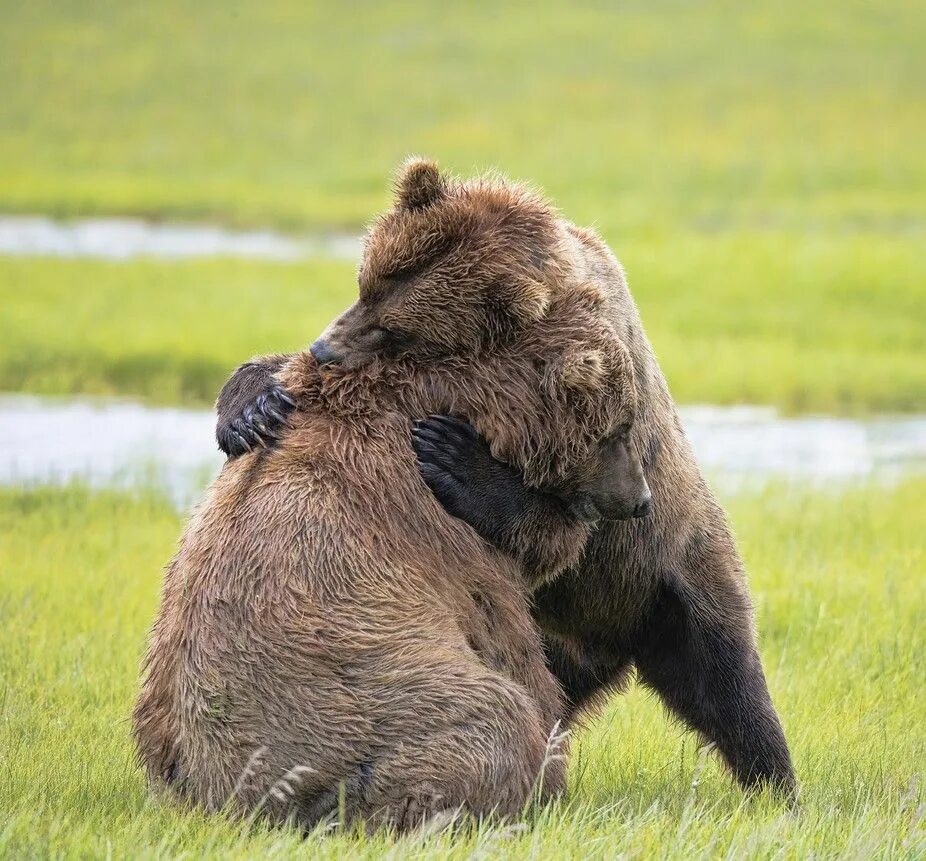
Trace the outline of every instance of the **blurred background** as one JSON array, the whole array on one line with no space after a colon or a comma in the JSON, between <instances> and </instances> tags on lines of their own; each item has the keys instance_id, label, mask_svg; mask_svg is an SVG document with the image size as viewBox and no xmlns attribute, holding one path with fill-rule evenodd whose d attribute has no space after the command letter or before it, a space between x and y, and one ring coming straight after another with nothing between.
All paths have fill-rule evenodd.
<instances>
[{"instance_id":1,"label":"blurred background","mask_svg":"<svg viewBox=\"0 0 926 861\"><path fill-rule=\"evenodd\" d=\"M0 808L18 805L19 820L0 834L0 850L107 853L99 833L128 811L118 847L191 845L163 841L164 820L135 820L144 798L124 724L159 575L181 526L178 510L157 497L34 486L49 480L166 487L186 507L218 464L211 404L230 371L254 354L304 348L355 295L355 269L363 225L389 202L390 176L408 154L426 155L463 177L491 167L546 191L569 219L598 228L623 263L648 332L701 460L731 509L752 574L771 679L821 826L789 834L805 842L794 858L905 833L923 790L906 789L926 752L909 714L922 711L923 518L926 454L926 5L922 2L779 2L375 3L0 0L0 393L0 485L0 564L4 636L0 638L0 698L18 718L0 726L0 745L18 752L18 771L0 786ZM638 700L632 720L616 705L584 746L592 769L577 783L584 798L603 803L632 783L642 811L669 798L669 816L646 819L651 848L673 831L696 765L694 745L666 726L657 709ZM35 810L90 810L68 837L36 827ZM64 763L51 778L33 765L53 749ZM717 809L729 795L720 773L711 771ZM789 827L768 813L769 847ZM71 730L48 722L55 709L74 718ZM734 489L770 482L772 488L739 498ZM679 858L693 856L679 836Z\"/></svg>"},{"instance_id":2,"label":"blurred background","mask_svg":"<svg viewBox=\"0 0 926 861\"><path fill-rule=\"evenodd\" d=\"M463 176L491 167L545 190L571 220L597 227L621 259L674 396L682 404L766 406L775 409L689 415L691 434L712 440L719 425L733 428L717 454L750 462L785 450L825 475L835 446L849 470L923 455L922 427L828 422L814 443L801 424L775 424L778 415L864 416L926 411L926 158L926 68L922 50L926 11L922 3L689 3L467 4L185 3L64 2L5 3L0 55L0 391L124 396L153 404L209 407L232 368L254 354L302 348L355 296L355 267L363 225L389 202L389 177L405 156L423 153ZM111 456L115 431L81 432L93 418L46 416L45 429L73 446L56 470ZM2 410L20 456L3 469L28 473L47 448L21 416L49 405L7 399ZM123 413L106 425L150 427L148 440L129 430L123 445L161 447L189 438L170 414ZM77 453L73 443L101 441L105 450ZM767 442L761 445L740 433L745 421Z\"/></svg>"},{"instance_id":3,"label":"blurred background","mask_svg":"<svg viewBox=\"0 0 926 861\"><path fill-rule=\"evenodd\" d=\"M301 239L353 236L388 202L389 177L410 152L435 157L444 168L465 175L490 167L543 188L570 219L598 228L623 262L673 392L681 402L772 404L786 411L866 412L926 409L923 358L926 335L926 158L926 64L922 58L926 11L922 3L694 3L562 4L540 13L536 4L262 3L55 2L5 3L0 51L0 212L70 219L105 216L277 231ZM0 260L3 324L0 340L0 390L132 394L163 402L211 402L230 369L253 353L303 347L355 293L354 264L321 243L302 260L285 263L245 257L174 260L153 252L114 265L103 254L61 259L4 254Z\"/></svg>"}]
</instances>

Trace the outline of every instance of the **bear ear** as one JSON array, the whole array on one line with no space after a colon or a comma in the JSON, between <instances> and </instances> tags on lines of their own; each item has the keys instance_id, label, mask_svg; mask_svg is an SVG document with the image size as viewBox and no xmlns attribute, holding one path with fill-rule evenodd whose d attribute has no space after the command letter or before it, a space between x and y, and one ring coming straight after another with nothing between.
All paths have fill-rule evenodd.
<instances>
[{"instance_id":1,"label":"bear ear","mask_svg":"<svg viewBox=\"0 0 926 861\"><path fill-rule=\"evenodd\" d=\"M601 351L593 349L583 351L567 357L563 362L561 370L561 375L563 382L567 387L580 392L590 392L599 389L605 375L605 360Z\"/></svg>"},{"instance_id":2,"label":"bear ear","mask_svg":"<svg viewBox=\"0 0 926 861\"><path fill-rule=\"evenodd\" d=\"M395 183L395 190L398 206L410 210L422 208L431 205L446 195L447 188L446 183L435 162L417 157L411 157L404 162L397 175Z\"/></svg>"},{"instance_id":3,"label":"bear ear","mask_svg":"<svg viewBox=\"0 0 926 861\"><path fill-rule=\"evenodd\" d=\"M546 314L550 304L550 293L548 288L541 283L529 278L523 278L508 286L505 298L510 314L520 322L532 323L541 320Z\"/></svg>"}]
</instances>

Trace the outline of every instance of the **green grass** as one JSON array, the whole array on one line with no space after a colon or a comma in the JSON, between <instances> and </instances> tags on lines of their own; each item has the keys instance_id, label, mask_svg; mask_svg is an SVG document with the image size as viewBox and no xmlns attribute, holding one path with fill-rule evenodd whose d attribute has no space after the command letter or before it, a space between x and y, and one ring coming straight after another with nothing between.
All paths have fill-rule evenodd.
<instances>
[{"instance_id":1,"label":"green grass","mask_svg":"<svg viewBox=\"0 0 926 861\"><path fill-rule=\"evenodd\" d=\"M254 857L268 853L334 858L425 857L599 858L916 858L926 853L926 796L923 785L926 651L922 623L926 611L925 550L920 528L926 513L926 479L913 479L893 489L865 488L833 493L778 490L732 500L731 511L751 575L770 685L784 722L803 787L801 811L791 814L766 797L745 801L712 759L699 756L694 739L666 720L658 704L638 690L616 699L577 737L568 796L518 832L484 828L468 834L413 837L396 843L388 836L314 835L307 844L288 831L249 830L219 819L181 813L147 797L141 775L133 765L128 721L144 634L155 608L159 572L172 551L181 522L165 503L151 496L50 489L0 490L0 856L137 857L172 856Z\"/></svg>"},{"instance_id":2,"label":"green grass","mask_svg":"<svg viewBox=\"0 0 926 861\"><path fill-rule=\"evenodd\" d=\"M845 260L840 245L825 238L797 243L776 235L749 239L726 236L712 242L648 239L631 244L623 256L647 328L676 398L682 402L771 403L791 412L806 410L841 412L926 410L926 327L922 326L926 259L917 249L895 238L879 237L854 247ZM254 354L303 348L356 294L354 272L349 264L320 262L292 265L216 260L181 263L70 261L0 258L0 390L132 394L163 402L211 402L232 368Z\"/></svg>"},{"instance_id":3,"label":"green grass","mask_svg":"<svg viewBox=\"0 0 926 861\"><path fill-rule=\"evenodd\" d=\"M792 0L746 7L736 3L498 4L303 3L298 0L181 3L69 2L4 3L0 62L0 209L61 212L127 212L291 225L359 224L385 203L383 177L409 152L431 153L459 171L494 165L547 187L578 220L596 220L615 241L626 230L672 226L871 230L922 230L926 166L920 152L926 126L926 60L922 51L926 8L915 0L813 4Z\"/></svg>"},{"instance_id":4,"label":"green grass","mask_svg":"<svg viewBox=\"0 0 926 861\"><path fill-rule=\"evenodd\" d=\"M5 307L0 329L0 390L57 393L136 394L157 401L211 403L231 370L254 354L301 349L357 295L353 269L345 264L319 262L298 266L210 260L179 264L144 262L126 265L91 261L27 260L0 257L0 303Z\"/></svg>"},{"instance_id":5,"label":"green grass","mask_svg":"<svg viewBox=\"0 0 926 861\"><path fill-rule=\"evenodd\" d=\"M789 0L771 4L698 3L448 4L253 2L44 2L3 4L0 62L0 210L59 214L115 213L303 229L361 225L388 202L387 177L404 155L421 151L464 175L489 165L542 186L578 223L595 223L626 263L644 318L677 397L684 401L772 403L788 411L926 410L925 329L926 160L921 157L926 128L925 5L919 2L812 4ZM131 394L166 401L210 401L229 369L254 352L301 346L351 297L352 279L347 266L187 265L64 263L0 261L0 389Z\"/></svg>"}]
</instances>

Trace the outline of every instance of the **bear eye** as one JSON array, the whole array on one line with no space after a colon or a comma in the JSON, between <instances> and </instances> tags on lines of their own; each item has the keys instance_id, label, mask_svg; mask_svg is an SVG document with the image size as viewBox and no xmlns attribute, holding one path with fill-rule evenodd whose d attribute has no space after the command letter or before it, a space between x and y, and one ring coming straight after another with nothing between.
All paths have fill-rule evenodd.
<instances>
[{"instance_id":1,"label":"bear eye","mask_svg":"<svg viewBox=\"0 0 926 861\"><path fill-rule=\"evenodd\" d=\"M615 428L606 438L610 441L623 441L627 439L630 433L631 429L630 423L622 423Z\"/></svg>"},{"instance_id":2,"label":"bear eye","mask_svg":"<svg viewBox=\"0 0 926 861\"><path fill-rule=\"evenodd\" d=\"M373 345L378 346L385 343L389 337L389 332L384 327L375 326L368 329L366 333L366 336Z\"/></svg>"},{"instance_id":3,"label":"bear eye","mask_svg":"<svg viewBox=\"0 0 926 861\"><path fill-rule=\"evenodd\" d=\"M396 354L400 351L407 348L412 345L415 339L412 334L393 328L377 327L373 330L377 345L385 351L392 355Z\"/></svg>"},{"instance_id":4,"label":"bear eye","mask_svg":"<svg viewBox=\"0 0 926 861\"><path fill-rule=\"evenodd\" d=\"M388 330L389 337L392 342L398 345L404 346L410 344L415 340L415 336L408 332L392 329L394 330Z\"/></svg>"},{"instance_id":5,"label":"bear eye","mask_svg":"<svg viewBox=\"0 0 926 861\"><path fill-rule=\"evenodd\" d=\"M415 345L416 339L414 335L410 333L401 331L390 331L389 348L394 354L408 349Z\"/></svg>"}]
</instances>

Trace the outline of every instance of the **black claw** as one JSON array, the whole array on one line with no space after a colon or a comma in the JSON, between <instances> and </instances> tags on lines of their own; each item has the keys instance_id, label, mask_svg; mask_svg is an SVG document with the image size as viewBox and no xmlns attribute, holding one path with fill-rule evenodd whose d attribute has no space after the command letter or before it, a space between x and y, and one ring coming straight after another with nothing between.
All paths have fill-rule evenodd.
<instances>
[{"instance_id":1,"label":"black claw","mask_svg":"<svg viewBox=\"0 0 926 861\"><path fill-rule=\"evenodd\" d=\"M446 453L442 440L433 438L422 434L413 434L412 439L414 448L419 451L426 452L432 456Z\"/></svg>"},{"instance_id":2,"label":"black claw","mask_svg":"<svg viewBox=\"0 0 926 861\"><path fill-rule=\"evenodd\" d=\"M230 434L234 435L236 439L240 439L250 447L253 446L253 442L254 442L250 428L239 419L231 423Z\"/></svg>"},{"instance_id":3,"label":"black claw","mask_svg":"<svg viewBox=\"0 0 926 861\"><path fill-rule=\"evenodd\" d=\"M446 446L449 442L453 442L453 440L448 439L446 435L441 432L430 427L424 426L414 430L413 434L416 438Z\"/></svg>"},{"instance_id":4,"label":"black claw","mask_svg":"<svg viewBox=\"0 0 926 861\"><path fill-rule=\"evenodd\" d=\"M238 454L245 452L252 452L252 444L246 440L244 436L235 430L230 430L228 433L228 437L237 444L237 448L238 450L233 453Z\"/></svg>"},{"instance_id":5,"label":"black claw","mask_svg":"<svg viewBox=\"0 0 926 861\"><path fill-rule=\"evenodd\" d=\"M270 418L281 424L286 422L286 416L279 411L276 407L266 404L262 411L266 417Z\"/></svg>"},{"instance_id":6,"label":"black claw","mask_svg":"<svg viewBox=\"0 0 926 861\"><path fill-rule=\"evenodd\" d=\"M416 446L416 452L420 460L438 469L449 478L464 486L467 482L467 477L465 469L461 472L459 464L457 464L452 456L428 443L423 442Z\"/></svg>"},{"instance_id":7,"label":"black claw","mask_svg":"<svg viewBox=\"0 0 926 861\"><path fill-rule=\"evenodd\" d=\"M470 439L478 439L479 435L470 423L466 421L452 416L435 415L428 418L430 422L456 432Z\"/></svg>"},{"instance_id":8,"label":"black claw","mask_svg":"<svg viewBox=\"0 0 926 861\"><path fill-rule=\"evenodd\" d=\"M414 439L414 448L419 454L423 452L430 454L438 453L439 450L433 442L425 438L416 436Z\"/></svg>"},{"instance_id":9,"label":"black claw","mask_svg":"<svg viewBox=\"0 0 926 861\"><path fill-rule=\"evenodd\" d=\"M442 440L445 446L455 446L460 450L476 451L484 447L482 440L468 425L447 422L435 419L425 426L425 430Z\"/></svg>"},{"instance_id":10,"label":"black claw","mask_svg":"<svg viewBox=\"0 0 926 861\"><path fill-rule=\"evenodd\" d=\"M274 392L278 398L291 407L296 407L296 402L282 386L277 386L274 390Z\"/></svg>"},{"instance_id":11,"label":"black claw","mask_svg":"<svg viewBox=\"0 0 926 861\"><path fill-rule=\"evenodd\" d=\"M242 419L236 419L231 426L232 430L240 437L251 444L258 441L258 436L252 426Z\"/></svg>"}]
</instances>

